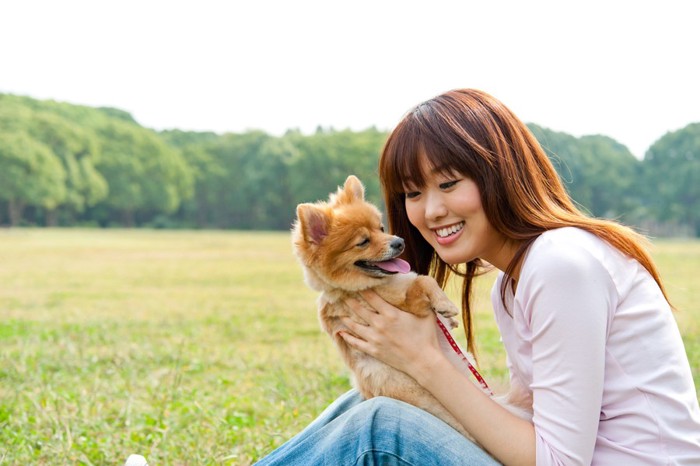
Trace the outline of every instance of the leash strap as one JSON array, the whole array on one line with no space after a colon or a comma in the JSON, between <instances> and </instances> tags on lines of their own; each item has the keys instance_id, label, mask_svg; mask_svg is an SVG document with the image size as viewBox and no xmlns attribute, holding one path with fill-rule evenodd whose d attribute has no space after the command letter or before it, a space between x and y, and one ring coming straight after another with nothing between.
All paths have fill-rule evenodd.
<instances>
[{"instance_id":1,"label":"leash strap","mask_svg":"<svg viewBox=\"0 0 700 466\"><path fill-rule=\"evenodd\" d=\"M442 332L452 348L455 352L467 365L469 369L484 390L492 396L494 395L492 391L484 379L475 367L471 363L467 357L462 351L459 346L454 339L449 331L445 326L440 320L439 318L436 318L437 323Z\"/></svg>"}]
</instances>

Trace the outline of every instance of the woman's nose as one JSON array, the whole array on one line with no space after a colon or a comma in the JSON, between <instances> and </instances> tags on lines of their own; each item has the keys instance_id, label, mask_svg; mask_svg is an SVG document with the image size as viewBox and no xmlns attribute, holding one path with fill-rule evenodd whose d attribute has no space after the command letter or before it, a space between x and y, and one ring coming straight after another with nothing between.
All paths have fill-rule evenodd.
<instances>
[{"instance_id":1,"label":"woman's nose","mask_svg":"<svg viewBox=\"0 0 700 466\"><path fill-rule=\"evenodd\" d=\"M433 221L441 218L447 215L447 209L445 205L444 201L442 197L439 193L429 193L426 197L425 211L426 219Z\"/></svg>"}]
</instances>

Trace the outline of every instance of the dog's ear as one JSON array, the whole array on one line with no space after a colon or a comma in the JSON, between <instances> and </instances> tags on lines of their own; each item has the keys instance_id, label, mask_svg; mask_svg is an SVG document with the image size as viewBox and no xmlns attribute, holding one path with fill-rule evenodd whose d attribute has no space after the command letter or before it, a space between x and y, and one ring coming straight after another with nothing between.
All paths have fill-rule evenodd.
<instances>
[{"instance_id":1,"label":"dog's ear","mask_svg":"<svg viewBox=\"0 0 700 466\"><path fill-rule=\"evenodd\" d=\"M338 193L338 201L348 203L354 200L358 200L360 201L364 200L364 187L360 180L354 175L350 175L346 180L342 189Z\"/></svg>"},{"instance_id":2,"label":"dog's ear","mask_svg":"<svg viewBox=\"0 0 700 466\"><path fill-rule=\"evenodd\" d=\"M297 205L297 216L300 228L304 238L308 242L315 244L319 244L327 236L329 227L329 219L324 209L312 204L305 203Z\"/></svg>"}]
</instances>

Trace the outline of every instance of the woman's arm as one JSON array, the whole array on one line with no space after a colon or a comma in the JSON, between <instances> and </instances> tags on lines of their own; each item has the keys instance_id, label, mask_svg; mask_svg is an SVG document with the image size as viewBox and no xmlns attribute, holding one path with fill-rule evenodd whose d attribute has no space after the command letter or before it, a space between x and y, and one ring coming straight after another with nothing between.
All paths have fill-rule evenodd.
<instances>
[{"instance_id":1,"label":"woman's arm","mask_svg":"<svg viewBox=\"0 0 700 466\"><path fill-rule=\"evenodd\" d=\"M531 423L514 415L490 398L480 389L470 382L465 384L464 376L445 360L445 363L436 362L429 370L419 371L423 376L414 376L418 382L434 395L459 421L483 448L505 465L535 465L535 430Z\"/></svg>"},{"instance_id":2,"label":"woman's arm","mask_svg":"<svg viewBox=\"0 0 700 466\"><path fill-rule=\"evenodd\" d=\"M437 398L486 450L505 465L535 465L535 434L533 425L512 414L487 396L478 388L470 382L465 383L465 378L449 361L440 349L437 337L437 328L433 317L420 318L391 306L373 292L367 292L362 295L372 309L358 302L352 303L353 308L369 325L363 326L347 319L345 323L355 336L348 333L341 334L350 345L408 374Z\"/></svg>"}]
</instances>

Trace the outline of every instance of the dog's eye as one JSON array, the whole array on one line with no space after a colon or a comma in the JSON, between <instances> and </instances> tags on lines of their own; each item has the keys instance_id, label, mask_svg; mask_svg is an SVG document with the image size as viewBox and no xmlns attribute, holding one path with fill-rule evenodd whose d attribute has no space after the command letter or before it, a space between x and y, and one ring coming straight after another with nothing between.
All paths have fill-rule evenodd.
<instances>
[{"instance_id":1,"label":"dog's eye","mask_svg":"<svg viewBox=\"0 0 700 466\"><path fill-rule=\"evenodd\" d=\"M383 232L385 232L385 229L383 225L380 226L380 231Z\"/></svg>"},{"instance_id":2,"label":"dog's eye","mask_svg":"<svg viewBox=\"0 0 700 466\"><path fill-rule=\"evenodd\" d=\"M369 245L370 241L370 239L368 238L366 238L357 244L357 247L365 247Z\"/></svg>"}]
</instances>

